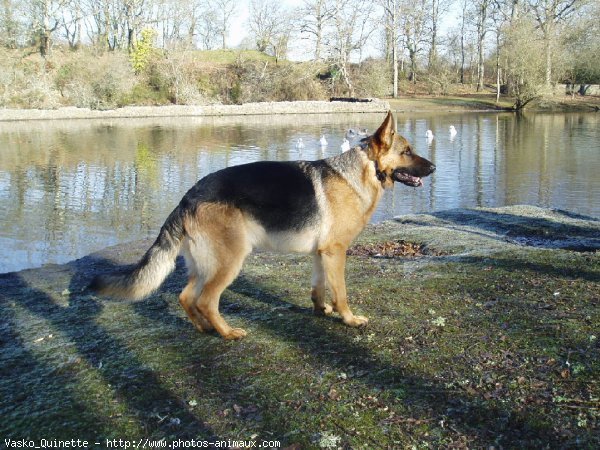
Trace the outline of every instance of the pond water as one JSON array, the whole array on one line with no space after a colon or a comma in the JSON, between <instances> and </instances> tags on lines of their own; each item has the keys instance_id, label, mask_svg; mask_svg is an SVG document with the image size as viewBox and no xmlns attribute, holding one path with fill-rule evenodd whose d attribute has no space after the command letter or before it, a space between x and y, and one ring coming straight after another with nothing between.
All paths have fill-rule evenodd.
<instances>
[{"instance_id":1,"label":"pond water","mask_svg":"<svg viewBox=\"0 0 600 450\"><path fill-rule=\"evenodd\" d=\"M223 167L261 160L317 159L338 154L345 130L350 127L366 127L373 132L384 118L383 114L249 117L94 120L10 122L0 124L0 273L52 263L62 263L114 244L155 236L162 223L186 191L200 178ZM401 214L464 207L527 204L565 209L576 213L600 217L600 114L589 113L518 115L506 113L435 114L397 115L398 130L413 143L416 151L434 162L438 168L434 175L424 180L424 187L415 189L400 185L387 192L372 220L379 221ZM323 151L319 146L320 135L324 133L330 145ZM447 131L452 124L459 131L453 139ZM430 143L425 136L429 128L436 137ZM305 148L297 148L298 139L302 139Z\"/></svg>"}]
</instances>

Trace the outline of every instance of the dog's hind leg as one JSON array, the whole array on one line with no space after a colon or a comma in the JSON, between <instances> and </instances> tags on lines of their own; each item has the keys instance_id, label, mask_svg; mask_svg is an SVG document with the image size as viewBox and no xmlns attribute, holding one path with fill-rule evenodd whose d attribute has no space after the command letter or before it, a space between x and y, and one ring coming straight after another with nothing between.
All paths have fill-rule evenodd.
<instances>
[{"instance_id":1,"label":"dog's hind leg","mask_svg":"<svg viewBox=\"0 0 600 450\"><path fill-rule=\"evenodd\" d=\"M312 285L311 292L311 297L314 307L314 313L318 315L329 315L333 312L333 308L329 305L325 303L325 282L326 282L323 264L322 257L319 253L315 253L313 260Z\"/></svg>"},{"instance_id":2,"label":"dog's hind leg","mask_svg":"<svg viewBox=\"0 0 600 450\"><path fill-rule=\"evenodd\" d=\"M213 214L210 223L205 225L195 237L195 241L190 246L190 254L195 273L198 273L203 282L201 286L195 289L196 295L193 302L189 303L191 314L195 317L203 317L224 339L238 339L243 337L247 334L243 329L230 327L219 312L220 295L238 275L245 259L252 249L244 221L240 213L236 211L216 209L221 215ZM200 322L203 329L204 324Z\"/></svg>"},{"instance_id":3,"label":"dog's hind leg","mask_svg":"<svg viewBox=\"0 0 600 450\"><path fill-rule=\"evenodd\" d=\"M221 294L237 276L241 269L245 258L252 249L245 220L240 211L234 208L218 204L203 204L196 209L195 214L189 217L185 227L188 235L183 252L189 272L189 282L180 297L180 301L189 317L199 330L215 329L224 339L238 339L247 335L243 329L230 327L219 313L219 303Z\"/></svg>"},{"instance_id":4,"label":"dog's hind leg","mask_svg":"<svg viewBox=\"0 0 600 450\"><path fill-rule=\"evenodd\" d=\"M195 275L190 275L188 283L179 296L179 302L194 325L199 331L204 332L214 329L210 322L206 319L194 305L194 302L198 296L198 277Z\"/></svg>"},{"instance_id":5,"label":"dog's hind leg","mask_svg":"<svg viewBox=\"0 0 600 450\"><path fill-rule=\"evenodd\" d=\"M199 279L198 268L192 255L190 245L194 244L189 240L185 240L182 251L188 270L188 283L179 296L179 301L184 310L191 321L198 330L202 332L208 331L214 329L210 323L194 306L194 301L198 298L201 288L201 282Z\"/></svg>"},{"instance_id":6,"label":"dog's hind leg","mask_svg":"<svg viewBox=\"0 0 600 450\"><path fill-rule=\"evenodd\" d=\"M334 310L338 312L342 317L344 323L350 326L355 327L365 326L368 322L368 318L361 316L355 316L350 309L348 305L345 278L346 248L339 246L332 246L331 248L325 249L320 251L327 280L332 292L332 301Z\"/></svg>"},{"instance_id":7,"label":"dog's hind leg","mask_svg":"<svg viewBox=\"0 0 600 450\"><path fill-rule=\"evenodd\" d=\"M247 335L246 331L240 328L232 328L224 319L219 312L219 307L220 297L222 293L227 287L237 276L241 268L246 254L235 260L226 262L220 266L214 276L205 283L199 297L193 306L216 330L224 339L239 339Z\"/></svg>"}]
</instances>

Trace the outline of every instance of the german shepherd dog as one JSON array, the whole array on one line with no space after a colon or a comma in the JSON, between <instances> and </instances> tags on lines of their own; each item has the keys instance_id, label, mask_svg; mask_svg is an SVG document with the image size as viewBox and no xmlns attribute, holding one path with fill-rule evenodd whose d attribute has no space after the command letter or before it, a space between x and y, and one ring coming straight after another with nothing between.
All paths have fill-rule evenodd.
<instances>
[{"instance_id":1,"label":"german shepherd dog","mask_svg":"<svg viewBox=\"0 0 600 450\"><path fill-rule=\"evenodd\" d=\"M196 328L202 332L214 329L225 339L238 339L247 335L243 329L231 327L219 313L220 295L237 276L247 255L255 248L287 252L311 253L314 259L311 296L315 313L328 315L336 311L347 326L358 327L366 325L368 318L354 315L348 305L345 281L346 250L368 222L385 189L393 187L395 181L414 187L422 186L421 178L432 173L436 168L431 162L415 154L406 139L396 133L393 116L390 111L377 131L351 150L330 158L314 161L274 162L257 162L226 168L206 176L188 191L163 225L156 240L136 266L118 273L96 277L89 287L100 294L135 299L146 297L158 288L174 267L177 255L182 252L188 269L188 283L179 296L179 302ZM325 302L326 283L332 292L332 306Z\"/></svg>"}]
</instances>

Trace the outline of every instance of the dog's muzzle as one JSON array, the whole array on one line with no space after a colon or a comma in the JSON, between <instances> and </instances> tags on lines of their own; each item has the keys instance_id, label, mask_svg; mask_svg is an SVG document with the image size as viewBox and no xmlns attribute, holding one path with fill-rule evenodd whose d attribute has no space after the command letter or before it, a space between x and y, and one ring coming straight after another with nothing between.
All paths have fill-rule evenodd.
<instances>
[{"instance_id":1,"label":"dog's muzzle","mask_svg":"<svg viewBox=\"0 0 600 450\"><path fill-rule=\"evenodd\" d=\"M421 177L428 176L436 170L436 166L430 162L429 165L425 168L416 173L412 170L401 168L395 170L392 175L392 179L397 182L400 182L406 185L414 187L419 187L423 185Z\"/></svg>"}]
</instances>

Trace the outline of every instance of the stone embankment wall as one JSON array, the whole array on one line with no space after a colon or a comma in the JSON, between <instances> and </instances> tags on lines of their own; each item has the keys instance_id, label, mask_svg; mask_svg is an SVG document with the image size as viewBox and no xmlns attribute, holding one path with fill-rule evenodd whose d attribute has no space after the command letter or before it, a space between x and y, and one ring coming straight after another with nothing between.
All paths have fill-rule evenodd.
<instances>
[{"instance_id":1,"label":"stone embankment wall","mask_svg":"<svg viewBox=\"0 0 600 450\"><path fill-rule=\"evenodd\" d=\"M386 112L390 107L388 102L376 99L368 102L350 102L308 101L251 103L239 105L205 105L201 106L191 105L149 106L132 106L103 111L84 108L68 107L52 110L0 109L0 121L33 120L54 120L77 119L167 117L175 116L179 117L224 116L247 115L300 114L367 113Z\"/></svg>"}]
</instances>

